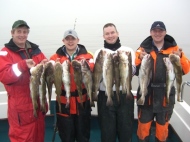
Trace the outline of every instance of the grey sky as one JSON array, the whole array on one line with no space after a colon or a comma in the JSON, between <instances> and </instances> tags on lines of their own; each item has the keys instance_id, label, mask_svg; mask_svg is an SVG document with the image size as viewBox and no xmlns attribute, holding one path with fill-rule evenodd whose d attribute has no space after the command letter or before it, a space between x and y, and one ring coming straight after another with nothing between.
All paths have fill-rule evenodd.
<instances>
[{"instance_id":1,"label":"grey sky","mask_svg":"<svg viewBox=\"0 0 190 142\"><path fill-rule=\"evenodd\" d=\"M51 38L58 38L59 36L59 44L61 44L61 38L65 29L68 27L73 27L76 17L77 19L77 32L82 35L81 40L86 41L87 36L93 38L94 32L97 32L97 35L102 35L102 28L105 23L109 22L113 22L117 27L119 31L121 38L128 40L129 45L131 41L135 43L134 49L139 45L142 40L149 34L149 30L152 23L157 20L160 20L164 22L166 26L168 34L170 34L176 39L178 44L186 47L190 45L189 41L190 33L190 0L0 0L0 46L7 42L10 37L10 33L11 27L14 21L20 19L26 20L31 28L30 39L34 40L33 39L34 35L37 38L41 38L42 34L49 36L51 36L47 33L54 34ZM79 29L78 26L81 24L87 24L86 28ZM58 27L64 27L56 30L53 30ZM102 36L100 40L102 41ZM41 28L42 30L38 30Z\"/></svg>"},{"instance_id":2,"label":"grey sky","mask_svg":"<svg viewBox=\"0 0 190 142\"><path fill-rule=\"evenodd\" d=\"M189 0L116 0L69 0L0 0L0 15L1 21L0 26L8 25L10 26L15 20L20 19L24 19L28 22L33 25L53 25L69 23L74 23L75 18L77 18L77 22L82 23L104 23L109 21L127 23L143 23L151 23L155 20L162 20L169 24L171 22L177 25L186 23L190 24L190 22L188 19L190 16L190 12L189 8L190 2Z\"/></svg>"}]
</instances>

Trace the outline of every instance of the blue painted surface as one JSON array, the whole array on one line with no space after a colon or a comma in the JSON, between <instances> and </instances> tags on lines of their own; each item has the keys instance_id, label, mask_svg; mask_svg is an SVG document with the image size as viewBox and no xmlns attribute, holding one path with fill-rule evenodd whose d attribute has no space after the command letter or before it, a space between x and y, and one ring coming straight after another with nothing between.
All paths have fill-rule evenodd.
<instances>
[{"instance_id":1,"label":"blue painted surface","mask_svg":"<svg viewBox=\"0 0 190 142\"><path fill-rule=\"evenodd\" d=\"M46 116L46 127L45 142L52 142L52 140L54 132L55 117L53 115L51 116ZM99 128L98 121L97 117L93 116L92 115L91 124L91 135L90 142L101 142L100 137L100 132ZM9 142L8 135L8 124L7 119L3 120L0 120L0 142ZM181 142L181 141L175 132L172 128L173 127L169 126L169 136L167 142ZM137 120L134 120L133 135L133 137L132 142L137 142L136 129L137 131ZM150 142L154 142L154 135L155 127L153 123L151 131ZM56 133L55 138L55 142L60 142L60 139L58 133Z\"/></svg>"}]
</instances>

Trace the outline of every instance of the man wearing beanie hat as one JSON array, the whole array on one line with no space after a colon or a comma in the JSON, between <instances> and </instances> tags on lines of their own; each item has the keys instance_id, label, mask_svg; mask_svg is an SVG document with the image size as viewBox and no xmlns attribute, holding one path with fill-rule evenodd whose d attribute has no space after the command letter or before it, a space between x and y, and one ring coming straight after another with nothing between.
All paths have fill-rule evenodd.
<instances>
[{"instance_id":1,"label":"man wearing beanie hat","mask_svg":"<svg viewBox=\"0 0 190 142\"><path fill-rule=\"evenodd\" d=\"M63 37L63 41L64 45L57 49L56 53L51 56L50 60L52 63L59 62L62 64L68 63L69 67L68 71L70 75L69 74L70 81L69 87L69 91L67 85L63 83L62 86L62 93L58 95L60 95L61 105L61 109L59 109L59 106L57 102L56 104L57 120L57 126L59 134L60 137L62 142L89 142L90 136L90 126L91 108L94 104L93 103L89 98L91 98L88 93L85 84L81 83L80 85L82 85L82 90L78 90L77 83L77 79L81 78L80 77L76 78L75 73L76 69L80 72L80 68L83 63L87 63L88 68L92 71L93 71L94 66L93 57L87 50L84 45L79 44L79 39L78 35L75 30L69 29L70 30L66 30ZM78 64L77 68L76 68L71 64L75 62L79 63ZM83 76L83 80L88 79ZM56 90L58 89L55 86ZM82 80L78 81L82 82ZM82 70L85 72L87 71ZM68 92L70 93L65 93Z\"/></svg>"},{"instance_id":2,"label":"man wearing beanie hat","mask_svg":"<svg viewBox=\"0 0 190 142\"><path fill-rule=\"evenodd\" d=\"M166 33L166 28L165 24L161 21L155 21L152 25L150 29L150 34L140 45L136 52L136 57L135 61L137 70L136 74L140 79L140 75L139 71L143 57L147 54L151 54L152 63L150 67L152 71L149 84L147 84L148 88L148 92L143 102L140 101L141 94L140 93L140 86L138 89L137 94L138 116L138 127L137 134L140 142L149 142L150 131L151 123L155 120L156 131L155 136L155 142L166 142L168 135L168 127L170 118L171 118L175 102L175 89L172 85L169 96L169 100L167 102L166 93L167 86L166 71L167 73L165 62L165 58L172 54L176 54L180 60L182 68L181 74L187 74L190 70L190 64L188 59L182 51L178 46L174 38ZM178 101L182 101L179 98Z\"/></svg>"},{"instance_id":3,"label":"man wearing beanie hat","mask_svg":"<svg viewBox=\"0 0 190 142\"><path fill-rule=\"evenodd\" d=\"M30 95L30 69L40 63L44 63L48 61L37 45L27 40L29 32L29 28L30 28L26 22L22 20L18 20L13 23L11 33L12 37L9 42L5 44L5 46L1 49L0 54L0 60L1 64L0 69L0 81L3 83L8 95L8 111L9 133L9 137L11 142L24 142L28 141L37 142L44 142L45 126L45 114L40 111L40 109L37 110L37 117L33 116L34 112L32 103L32 99Z\"/></svg>"}]
</instances>

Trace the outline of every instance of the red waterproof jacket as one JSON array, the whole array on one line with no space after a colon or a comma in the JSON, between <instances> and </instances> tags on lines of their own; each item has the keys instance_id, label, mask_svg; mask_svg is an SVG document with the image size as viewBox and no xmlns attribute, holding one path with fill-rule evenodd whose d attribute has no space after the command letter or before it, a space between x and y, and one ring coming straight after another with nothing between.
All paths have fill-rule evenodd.
<instances>
[{"instance_id":1,"label":"red waterproof jacket","mask_svg":"<svg viewBox=\"0 0 190 142\"><path fill-rule=\"evenodd\" d=\"M70 106L68 111L68 108L65 108L66 102L66 96L65 98L66 93L64 89L64 85L62 85L61 103L62 113L58 113L59 115L66 116L66 117L70 115L71 114L78 114L77 108L77 104L80 103L80 99L78 94L77 91L76 84L74 80L74 71L72 66L70 65L70 90L71 94L70 101ZM83 45L78 44L78 52L76 56L75 56L73 60L79 60L86 59L87 62L92 72L94 67L93 56L89 53L87 51ZM61 46L56 52L56 54L52 55L50 58L50 60L52 60L56 61L57 58L60 58L60 63L62 63L66 60L70 60L68 56L68 55L65 54L64 50L65 46ZM83 83L82 88L83 88L82 93L83 97L83 101L84 103L87 99L87 91ZM56 111L59 112L57 107ZM70 63L71 64L71 60Z\"/></svg>"},{"instance_id":2,"label":"red waterproof jacket","mask_svg":"<svg viewBox=\"0 0 190 142\"><path fill-rule=\"evenodd\" d=\"M161 112L167 110L172 109L174 104L175 104L175 88L173 87L171 88L170 97L170 101L169 105L166 105L165 101L166 97L166 88L163 87L166 82L166 68L164 64L163 58L168 56L173 51L178 51L179 49L174 39L174 38L169 35L166 35L164 39L164 43L163 48L159 51L157 51L157 48L153 45L153 41L151 36L147 37L141 44L139 48L137 49L136 54L135 65L136 63L136 75L138 75L140 66L142 61L138 58L143 48L146 52L150 54L153 60L152 67L153 71L152 72L152 78L150 83L148 87L148 93L145 98L145 104L142 106L138 106L140 107L153 106L153 112ZM182 55L180 59L181 65L182 65L183 73L186 74L190 71L190 63L188 59L182 51ZM137 99L141 98L139 92L140 88L138 88L137 95ZM151 83L152 84L158 84L161 86L159 87L152 87Z\"/></svg>"},{"instance_id":3,"label":"red waterproof jacket","mask_svg":"<svg viewBox=\"0 0 190 142\"><path fill-rule=\"evenodd\" d=\"M0 70L0 81L3 83L8 95L8 110L9 132L9 137L11 142L38 142L44 142L44 114L37 110L38 118L35 118L33 114L33 109L32 100L30 96L30 87L29 89L30 75L29 68L27 67L25 59L30 58L34 60L36 64L40 63L42 60L46 58L40 50L37 45L30 42L31 48L27 49L30 57L27 56L25 49L22 49L16 46L12 39L11 39L9 43L5 44L5 47L1 49L0 54L0 63L1 61Z\"/></svg>"}]
</instances>

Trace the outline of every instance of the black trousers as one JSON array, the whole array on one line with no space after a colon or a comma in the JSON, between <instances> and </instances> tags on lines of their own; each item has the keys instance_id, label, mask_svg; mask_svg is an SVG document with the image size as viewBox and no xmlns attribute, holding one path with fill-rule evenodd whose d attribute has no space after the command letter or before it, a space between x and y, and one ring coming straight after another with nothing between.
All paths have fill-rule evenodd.
<instances>
[{"instance_id":1,"label":"black trousers","mask_svg":"<svg viewBox=\"0 0 190 142\"><path fill-rule=\"evenodd\" d=\"M84 108L83 109L79 103L78 106L79 115L77 114L72 114L68 116L65 116L57 115L57 125L60 138L62 142L76 142L74 141L81 142L89 142L90 136L90 129L91 113L91 109L89 99L85 104Z\"/></svg>"},{"instance_id":2,"label":"black trousers","mask_svg":"<svg viewBox=\"0 0 190 142\"><path fill-rule=\"evenodd\" d=\"M101 142L116 142L117 137L118 139L118 141L121 142L131 142L132 140L133 127L134 117L134 100L133 96L131 100L127 99L126 98L126 94L120 94L119 99L120 97L120 101L118 102L115 92L114 91L114 95L112 98L113 102L113 106L106 106L107 96L106 96L104 91L99 91L98 100L97 105L98 103L98 118L100 126L101 132Z\"/></svg>"}]
</instances>

